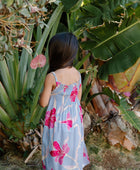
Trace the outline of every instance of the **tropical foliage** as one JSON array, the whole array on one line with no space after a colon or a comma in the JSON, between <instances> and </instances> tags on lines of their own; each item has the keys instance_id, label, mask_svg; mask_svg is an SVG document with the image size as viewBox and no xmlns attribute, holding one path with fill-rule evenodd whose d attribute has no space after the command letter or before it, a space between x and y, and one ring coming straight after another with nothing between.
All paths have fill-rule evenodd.
<instances>
[{"instance_id":1,"label":"tropical foliage","mask_svg":"<svg viewBox=\"0 0 140 170\"><path fill-rule=\"evenodd\" d=\"M79 34L87 38L87 41L81 43L81 46L83 49L91 51L92 54L96 60L101 60L105 62L100 68L98 74L101 79L107 80L109 75L116 73L123 72L130 67L136 62L139 57L139 36L140 38L139 29L139 21L140 13L138 12L140 8L139 2L125 1L105 1L99 2L90 0L92 1L84 1L82 7L75 12L68 13L69 19L70 17L69 24L69 29L77 34ZM75 19L75 25L73 22Z\"/></svg>"},{"instance_id":2,"label":"tropical foliage","mask_svg":"<svg viewBox=\"0 0 140 170\"><path fill-rule=\"evenodd\" d=\"M81 49L88 51L89 55L88 54L81 60L86 60L90 55L90 70L85 76L83 82L83 99L87 103L92 100L92 98L104 92L104 90L87 98L88 95L92 86L92 82L95 77L91 77L94 68L96 67L97 76L98 78L106 81L111 80L111 76L115 78L117 73L121 74L125 71L131 81L131 87L121 90L122 91L117 90L118 94L121 95L120 91L121 92L127 92L128 88L130 93L135 86L136 82L139 81L139 76L130 75L130 71L132 73L129 69L131 67L137 62L137 70L139 70L139 66L140 62L138 59L140 58L139 53L139 42L140 36L139 32L140 26L139 20L140 16L140 2L131 0L122 1L118 0L117 1L107 0L102 1L90 0L84 0L83 2L77 1L68 6L65 1L62 1L64 5L64 8L67 13L68 26L69 30L75 33L75 35L81 39ZM123 110L123 114L126 114L125 119L130 122L133 126L139 130L139 124L140 122L138 118L135 122L136 117L133 111L131 111L131 116L129 109L126 109L125 112ZM117 94L114 96L115 93L108 90L104 93L120 104L120 108L122 108L124 103L124 108L126 108L124 102L118 100L118 96L116 99ZM115 90L117 86L110 86ZM113 85L113 81L108 81ZM128 114L132 120L128 119ZM133 73L136 73L132 67ZM130 85L128 81L126 86ZM133 121L138 125L134 125ZM70 5L74 5L72 8ZM90 84L89 81L89 76L90 77ZM118 84L120 81L118 78ZM81 5L79 9L79 4ZM135 80L132 78L135 77Z\"/></svg>"},{"instance_id":3,"label":"tropical foliage","mask_svg":"<svg viewBox=\"0 0 140 170\"><path fill-rule=\"evenodd\" d=\"M38 100L48 68L48 42L55 33L61 31L69 31L74 33L78 38L80 45L79 55L77 57L75 63L76 68L82 73L83 83L83 92L82 101L87 105L96 96L102 94L109 96L109 101L114 100L115 105L117 105L126 120L130 122L136 129L140 130L140 122L139 120L131 109L131 107L127 102L125 97L120 101L120 97L124 91L114 88L114 82L111 84L109 80L115 80L117 74L127 74L131 73L128 69L136 63L137 67L136 70L139 70L139 56L140 32L139 34L140 24L139 20L140 16L140 2L131 0L76 0L72 1L64 0L59 1L55 0L46 1L46 0L37 1L31 0L27 1L21 0L0 0L0 7L0 76L0 121L2 124L2 132L11 139L19 139L24 137L25 133L37 126L45 110L38 105ZM96 79L102 79L109 82L104 84L113 88L105 87L100 91L95 94L91 94L91 90ZM42 68L35 68L42 65L40 63L35 65L30 64L32 60L36 62L41 55L39 54L44 54L46 57L46 65ZM132 69L134 74L130 78L134 88L136 83L139 81L138 74ZM131 93L132 89L129 91Z\"/></svg>"},{"instance_id":4,"label":"tropical foliage","mask_svg":"<svg viewBox=\"0 0 140 170\"><path fill-rule=\"evenodd\" d=\"M35 57L40 54L41 54L47 39L54 35L56 32L57 26L57 22L59 23L60 18L62 13L63 5L58 5L50 17L48 22L43 31L42 30L40 25L37 26L31 23L31 26L27 24L27 28L25 32L25 38L23 42L24 46L31 48L31 44L32 40L36 41L35 47L29 52L27 48L20 48L20 50L14 50L10 49L13 55L12 58L7 58L4 52L4 59L0 61L0 80L1 78L0 85L0 119L3 124L3 132L11 138L17 138L19 139L23 137L27 131L31 129L36 127L40 120L44 109L39 106L38 101L39 96L46 74L48 67L48 63L45 68L31 69L30 65L32 58L32 56ZM37 33L35 37L33 35L37 28ZM53 25L56 25L54 30Z\"/></svg>"}]
</instances>

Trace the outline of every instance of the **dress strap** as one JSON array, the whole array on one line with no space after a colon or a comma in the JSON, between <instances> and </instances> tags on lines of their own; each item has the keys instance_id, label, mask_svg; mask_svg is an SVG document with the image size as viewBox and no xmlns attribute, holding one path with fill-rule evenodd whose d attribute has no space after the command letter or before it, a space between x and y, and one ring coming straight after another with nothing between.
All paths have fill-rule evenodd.
<instances>
[{"instance_id":1,"label":"dress strap","mask_svg":"<svg viewBox=\"0 0 140 170\"><path fill-rule=\"evenodd\" d=\"M81 85L81 73L79 72L80 77L79 82Z\"/></svg>"},{"instance_id":2,"label":"dress strap","mask_svg":"<svg viewBox=\"0 0 140 170\"><path fill-rule=\"evenodd\" d=\"M57 82L57 78L55 72L51 72L54 76L55 78L56 83Z\"/></svg>"}]
</instances>

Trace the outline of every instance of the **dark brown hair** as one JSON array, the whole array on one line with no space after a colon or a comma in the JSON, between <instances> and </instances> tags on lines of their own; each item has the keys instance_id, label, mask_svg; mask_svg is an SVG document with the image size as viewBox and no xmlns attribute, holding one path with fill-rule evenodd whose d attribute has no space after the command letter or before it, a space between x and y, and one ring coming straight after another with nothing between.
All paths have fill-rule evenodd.
<instances>
[{"instance_id":1,"label":"dark brown hair","mask_svg":"<svg viewBox=\"0 0 140 170\"><path fill-rule=\"evenodd\" d=\"M49 49L48 47L49 53L49 71L47 72L51 72L61 68L70 67L72 67L73 63L73 61L75 58L77 54L78 50L78 41L76 37L72 33L64 32L63 33L59 33L52 37L49 43Z\"/></svg>"}]
</instances>

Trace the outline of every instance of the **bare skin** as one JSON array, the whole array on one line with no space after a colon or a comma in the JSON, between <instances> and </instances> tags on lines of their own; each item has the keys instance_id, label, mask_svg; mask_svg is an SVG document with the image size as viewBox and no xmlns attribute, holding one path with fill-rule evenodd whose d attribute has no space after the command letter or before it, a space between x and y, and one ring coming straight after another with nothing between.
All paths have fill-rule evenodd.
<instances>
[{"instance_id":1,"label":"bare skin","mask_svg":"<svg viewBox=\"0 0 140 170\"><path fill-rule=\"evenodd\" d=\"M69 68L69 67L61 69L55 71L56 76L58 81L62 83L62 84L69 85L76 82L80 79L79 72L73 67ZM44 85L44 88L40 96L39 104L43 107L46 107L48 105L51 94L51 90L52 92L56 87L56 83L54 75L51 73L49 73L46 77ZM78 93L78 99L81 100L82 92L82 86L81 86Z\"/></svg>"}]
</instances>

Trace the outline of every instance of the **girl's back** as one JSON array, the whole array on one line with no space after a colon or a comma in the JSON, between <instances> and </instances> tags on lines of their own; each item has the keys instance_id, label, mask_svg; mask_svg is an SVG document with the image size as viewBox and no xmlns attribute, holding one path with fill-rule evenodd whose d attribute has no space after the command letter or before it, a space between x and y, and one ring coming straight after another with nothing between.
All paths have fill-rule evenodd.
<instances>
[{"instance_id":1,"label":"girl's back","mask_svg":"<svg viewBox=\"0 0 140 170\"><path fill-rule=\"evenodd\" d=\"M68 68L60 69L55 71L57 78L57 80L63 84L68 85L78 82L79 79L80 81L80 75L78 71L73 67L72 68Z\"/></svg>"}]
</instances>

